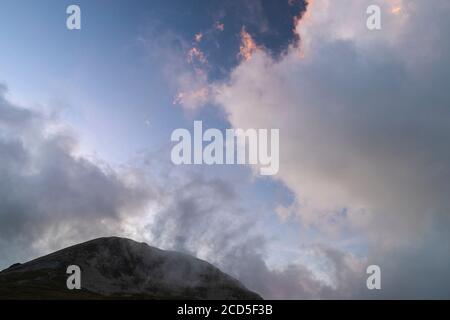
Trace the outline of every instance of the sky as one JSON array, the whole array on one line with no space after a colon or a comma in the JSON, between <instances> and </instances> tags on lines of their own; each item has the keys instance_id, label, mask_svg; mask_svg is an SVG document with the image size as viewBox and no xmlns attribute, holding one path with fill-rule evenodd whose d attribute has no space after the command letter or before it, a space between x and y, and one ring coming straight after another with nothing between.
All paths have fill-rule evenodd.
<instances>
[{"instance_id":1,"label":"sky","mask_svg":"<svg viewBox=\"0 0 450 320\"><path fill-rule=\"evenodd\" d=\"M449 2L445 0L327 0L157 1L124 1L1 0L0 13L0 270L73 244L102 236L123 236L161 248L182 251L211 262L267 299L369 299L450 298L450 232L450 94L448 88L450 77ZM278 128L280 133L280 169L275 176L262 176L252 165L174 165L171 160L171 133L178 128L192 129L195 120L202 120L204 128ZM66 7L75 3L81 8L81 30L66 29ZM374 264L381 267L382 290L368 290L366 268ZM367 6L374 4L381 8L381 30L367 29Z\"/></svg>"}]
</instances>

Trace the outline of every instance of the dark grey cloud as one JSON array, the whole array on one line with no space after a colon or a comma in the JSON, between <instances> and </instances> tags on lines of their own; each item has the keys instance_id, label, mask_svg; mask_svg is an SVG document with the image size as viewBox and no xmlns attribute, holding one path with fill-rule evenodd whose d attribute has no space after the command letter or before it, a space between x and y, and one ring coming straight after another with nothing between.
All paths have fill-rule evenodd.
<instances>
[{"instance_id":1,"label":"dark grey cloud","mask_svg":"<svg viewBox=\"0 0 450 320\"><path fill-rule=\"evenodd\" d=\"M72 134L62 131L53 133L50 129L52 120L41 113L12 104L5 97L6 89L3 85L0 94L0 243L1 268L15 258L29 259L39 251L59 248L62 244L101 233L108 234L120 220L123 214L136 212L143 206L150 196L148 189L128 185L123 177L107 166L101 166L75 154L77 141Z\"/></svg>"}]
</instances>

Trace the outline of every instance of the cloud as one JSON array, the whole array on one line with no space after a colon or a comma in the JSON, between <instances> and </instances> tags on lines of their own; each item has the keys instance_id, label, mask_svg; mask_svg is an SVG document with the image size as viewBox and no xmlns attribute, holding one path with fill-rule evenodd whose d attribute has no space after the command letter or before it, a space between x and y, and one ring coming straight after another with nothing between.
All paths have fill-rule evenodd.
<instances>
[{"instance_id":1,"label":"cloud","mask_svg":"<svg viewBox=\"0 0 450 320\"><path fill-rule=\"evenodd\" d=\"M267 299L305 299L357 297L356 290L365 286L364 258L358 258L351 254L323 245L314 245L303 249L310 251L310 255L323 264L323 273L328 275L329 281L319 278L309 265L295 261L295 256L291 264L276 269L268 265L267 256L271 254L270 249L271 235L264 233L258 222L259 212L254 212L241 206L246 201L239 195L244 193L241 189L244 183L242 178L239 185L222 178L209 176L201 171L189 171L169 168L164 180L164 187L158 190L160 209L155 211L150 222L136 233L147 236L145 240L159 247L188 253L215 264L244 283L248 288L257 292ZM152 157L152 168L154 168L156 159Z\"/></svg>"},{"instance_id":2,"label":"cloud","mask_svg":"<svg viewBox=\"0 0 450 320\"><path fill-rule=\"evenodd\" d=\"M326 285L307 273L309 268L297 263L277 272L271 270L264 280L273 279L276 290L272 292L267 288L259 288L270 297L287 297L356 298L449 297L448 281L441 282L450 266L449 254L438 248L449 240L448 235L441 230L449 227L450 195L450 96L446 87L450 79L450 42L444 31L449 29L450 3L438 0L432 4L412 1L376 1L382 8L382 31L370 32L365 25L365 11L370 2L316 0L310 2L307 13L297 20L296 32L300 41L299 46L294 40L288 51L277 59L264 50L254 50L250 59L243 59L226 80L212 84L213 101L225 111L232 126L236 128L280 128L280 171L276 179L286 184L296 195L296 200L291 206L278 209L286 221L297 216L301 224L340 240L357 236L368 241L365 261L381 265L387 273L386 289L376 293L365 290L364 267L350 267L341 261L350 253L331 247L326 255L336 268L335 286ZM261 272L243 272L245 279L256 286L262 282L261 278L253 282L252 274L265 275L265 262L256 254L252 268ZM298 287L293 279L302 279Z\"/></svg>"},{"instance_id":3,"label":"cloud","mask_svg":"<svg viewBox=\"0 0 450 320\"><path fill-rule=\"evenodd\" d=\"M258 213L246 211L241 204L243 200L232 182L216 177L207 177L199 171L176 170L153 153L145 160L148 165L136 164L140 169L118 170L110 167L103 162L95 162L77 154L77 138L66 130L49 130L57 121L40 112L15 105L5 98L6 88L1 87L0 104L0 152L2 156L0 167L0 269L16 262L23 262L76 243L101 236L117 235L130 237L163 248L186 252L207 260L236 276L247 285L268 297L288 297L290 288L284 288L284 283L289 283L287 276L295 272L299 276L298 288L302 288L312 273L305 268L290 266L289 270L280 274L269 269L263 257L267 250L265 237L254 222ZM260 276L272 279L269 286L259 282ZM263 274L254 274L253 267L263 270Z\"/></svg>"},{"instance_id":4,"label":"cloud","mask_svg":"<svg viewBox=\"0 0 450 320\"><path fill-rule=\"evenodd\" d=\"M153 153L145 160L148 165L136 164L140 169L118 171L101 162L95 162L77 154L77 138L66 130L49 130L57 121L40 112L15 105L6 99L6 88L1 87L0 104L0 152L2 156L0 167L0 269L16 262L23 262L76 243L101 236L117 235L130 237L160 247L189 253L214 263L268 297L274 297L286 294L280 282L276 290L268 286L261 286L249 268L257 265L269 277L272 272L265 263L263 255L266 250L266 239L255 225L256 213L247 211L241 207L243 199L239 197L236 186L223 178L211 177L206 178L201 172L171 168L165 161ZM272 285L285 278L281 276L279 280L275 277Z\"/></svg>"},{"instance_id":5,"label":"cloud","mask_svg":"<svg viewBox=\"0 0 450 320\"><path fill-rule=\"evenodd\" d=\"M150 60L161 68L160 72L169 89L168 91L173 93L173 104L178 104L188 109L196 109L205 104L209 98L208 72L209 64L206 55L201 49L198 42L203 41L204 34L200 33L196 34L194 39L194 43L191 43L182 37L177 35L169 30L162 32L153 30L149 36L140 38L140 42L145 50L149 53Z\"/></svg>"},{"instance_id":6,"label":"cloud","mask_svg":"<svg viewBox=\"0 0 450 320\"><path fill-rule=\"evenodd\" d=\"M195 42L199 43L199 41L200 43L203 37L203 33L199 32L200 33L195 34L194 38Z\"/></svg>"},{"instance_id":7,"label":"cloud","mask_svg":"<svg viewBox=\"0 0 450 320\"><path fill-rule=\"evenodd\" d=\"M131 181L132 173L119 174L104 164L100 165L77 155L77 139L67 131L51 130L53 120L40 112L15 105L5 98L6 88L2 87L0 94L0 152L2 159L0 166L0 251L2 267L12 259L29 259L37 254L58 248L68 243L100 234L107 234L115 231L123 215L137 213L143 210L146 202L151 196L150 191Z\"/></svg>"},{"instance_id":8,"label":"cloud","mask_svg":"<svg viewBox=\"0 0 450 320\"><path fill-rule=\"evenodd\" d=\"M338 223L356 228L383 245L391 246L409 241L425 230L430 223L449 210L450 173L448 140L450 136L449 108L450 98L443 84L448 83L449 49L447 38L442 32L448 27L443 12L449 12L449 5L444 1L435 2L433 10L416 2L404 3L408 16L383 15L383 30L373 33L365 28L365 2L353 5L320 0L311 3L310 12L301 20L296 29L301 39L301 48L294 47L281 59L275 60L263 51L256 52L251 60L244 60L232 73L229 82L215 86L215 102L226 110L232 126L242 128L280 128L281 159L279 178L297 194L297 201L290 209L301 217L304 223L325 229ZM387 11L391 3L379 1ZM443 15L441 20L435 18L436 9ZM427 21L418 27L418 21Z\"/></svg>"},{"instance_id":9,"label":"cloud","mask_svg":"<svg viewBox=\"0 0 450 320\"><path fill-rule=\"evenodd\" d=\"M252 55L259 49L258 45L255 42L250 34L246 31L245 27L243 27L240 34L241 38L241 43L239 52L239 56L242 57L244 61L251 59Z\"/></svg>"},{"instance_id":10,"label":"cloud","mask_svg":"<svg viewBox=\"0 0 450 320\"><path fill-rule=\"evenodd\" d=\"M199 82L189 80L182 83L196 87L185 92L195 92L206 87L209 93L182 106L192 110L212 101L224 110L231 125L236 128L280 128L280 172L275 178L292 190L297 200L288 207L279 207L277 211L287 224L299 221L302 227L321 231L317 243L329 238L339 242L358 238L357 250L365 253L355 256L351 249L321 244L301 249L313 251L315 258L323 261L326 280L320 278L313 263L296 262L296 255L291 263L275 270L267 264L267 255L271 254L269 236L257 231L248 233L240 225L248 226L245 213L235 217L236 207L224 208L216 205L223 202L211 189L178 190L150 228L160 244L196 254L219 265L267 298L357 298L449 297L445 271L450 268L450 256L438 248L448 241L448 235L441 230L449 227L450 155L448 143L450 136L449 95L445 85L449 83L450 43L443 30L449 30L448 14L450 9L447 1L437 1L432 5L411 1L375 1L382 7L382 30L371 32L366 27L366 8L371 2L317 0L309 1L308 12L294 15L295 37L290 38L291 46L279 55L274 55L265 43L257 49L256 40L248 32L242 37L241 52L245 53L238 65L225 79L212 82L206 76ZM368 291L365 285L365 268L369 263L382 266L383 288L381 292ZM259 38L268 31L263 20L258 26ZM203 220L207 215L212 227L206 230ZM173 72L177 79L192 79Z\"/></svg>"},{"instance_id":11,"label":"cloud","mask_svg":"<svg viewBox=\"0 0 450 320\"><path fill-rule=\"evenodd\" d=\"M323 263L323 272L328 275L329 281L320 278L308 265L301 263L292 263L277 269L268 268L263 255L254 249L254 243L249 243L248 247L241 247L235 252L232 259L228 259L229 263L227 267L246 283L248 287L259 292L267 299L339 299L358 298L358 293L362 293L365 285L364 275L364 267L365 259L358 258L348 253L329 247L319 245L308 248L312 255Z\"/></svg>"},{"instance_id":12,"label":"cloud","mask_svg":"<svg viewBox=\"0 0 450 320\"><path fill-rule=\"evenodd\" d=\"M186 108L190 109L194 109L198 108L203 105L209 101L209 90L210 90L208 86L204 86L190 91L184 91L178 92L174 99L173 104L176 105L181 105Z\"/></svg>"},{"instance_id":13,"label":"cloud","mask_svg":"<svg viewBox=\"0 0 450 320\"><path fill-rule=\"evenodd\" d=\"M192 47L188 52L188 62L191 64L198 63L202 64L206 64L207 62L206 58L201 50L196 47Z\"/></svg>"},{"instance_id":14,"label":"cloud","mask_svg":"<svg viewBox=\"0 0 450 320\"><path fill-rule=\"evenodd\" d=\"M206 216L213 221L218 218L211 212L220 212L221 219L234 221L233 211L210 205L214 195L203 190L201 194L178 192L180 203L173 198L166 212L157 218L152 230L166 230L157 237L161 243L196 254L219 265L267 298L356 298L449 297L445 272L450 266L449 256L444 250L435 250L448 240L448 235L435 226L449 226L450 156L448 142L450 137L449 96L445 85L449 83L450 43L443 32L449 29L448 14L450 9L447 1L437 1L431 5L410 1L375 1L382 7L382 30L371 32L366 27L366 9L371 2L311 0L306 13L294 15L296 37L290 38L291 46L277 57L266 46L258 47L250 33L242 37L241 52L245 53L239 64L225 79L212 82L206 77L195 87L191 92L208 87L208 94L182 106L192 110L212 101L224 110L231 125L236 128L280 128L280 173L275 177L294 192L297 200L288 207L279 207L277 211L287 224L298 220L302 226L323 233L317 240L333 239L339 242L357 238L364 254L356 258L350 250L322 244L301 250L312 250L316 258L322 257L325 265L323 272L329 279L320 279L313 265L295 261L276 270L268 266L266 254L270 254L267 235L259 233L244 236L225 223L205 231L201 218ZM365 266L376 263L382 267L384 289L380 292L368 291L365 285ZM259 37L267 31L263 23L259 23ZM249 225L240 216L239 225Z\"/></svg>"}]
</instances>

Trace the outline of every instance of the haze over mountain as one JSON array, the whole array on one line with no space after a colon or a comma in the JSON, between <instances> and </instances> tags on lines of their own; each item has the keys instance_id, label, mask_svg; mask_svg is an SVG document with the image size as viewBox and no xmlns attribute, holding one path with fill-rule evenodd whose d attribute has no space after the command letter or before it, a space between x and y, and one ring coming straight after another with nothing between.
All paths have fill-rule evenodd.
<instances>
[{"instance_id":1,"label":"haze over mountain","mask_svg":"<svg viewBox=\"0 0 450 320\"><path fill-rule=\"evenodd\" d=\"M157 299L262 299L259 295L246 289L241 283L212 265L204 261L191 256L173 251L165 251L128 239L116 237L96 239L66 248L23 264L15 264L0 272L0 299ZM66 272L68 265L78 265L81 270L81 290L67 290L66 281L69 276Z\"/></svg>"}]
</instances>

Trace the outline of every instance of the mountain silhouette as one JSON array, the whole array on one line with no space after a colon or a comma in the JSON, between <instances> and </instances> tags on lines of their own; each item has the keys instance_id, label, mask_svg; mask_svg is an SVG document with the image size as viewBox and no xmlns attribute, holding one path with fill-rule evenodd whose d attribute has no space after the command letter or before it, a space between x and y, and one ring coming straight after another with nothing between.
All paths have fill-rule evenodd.
<instances>
[{"instance_id":1,"label":"mountain silhouette","mask_svg":"<svg viewBox=\"0 0 450 320\"><path fill-rule=\"evenodd\" d=\"M165 251L128 239L116 237L107 237L93 240L66 248L23 264L18 263L0 272L0 299L193 299L244 299L248 300L261 299L259 295L248 290L238 281L207 262L186 254L173 251ZM81 290L68 290L66 283L69 276L66 272L69 265L79 266L81 270Z\"/></svg>"}]
</instances>

